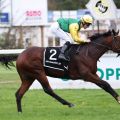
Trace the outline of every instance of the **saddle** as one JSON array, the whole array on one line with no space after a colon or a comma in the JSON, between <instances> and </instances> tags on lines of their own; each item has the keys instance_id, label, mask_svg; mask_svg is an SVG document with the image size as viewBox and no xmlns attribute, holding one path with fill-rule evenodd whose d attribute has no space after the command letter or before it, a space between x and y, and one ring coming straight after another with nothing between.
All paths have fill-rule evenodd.
<instances>
[{"instance_id":1,"label":"saddle","mask_svg":"<svg viewBox=\"0 0 120 120\"><path fill-rule=\"evenodd\" d=\"M47 68L59 70L64 71L68 71L68 66L69 62L60 60L59 58L58 60L59 53L60 55L61 47L46 47L45 51L44 52L44 57L43 64L46 69L47 66ZM65 56L69 56L70 59L79 51L80 47L80 45L74 44L72 44L69 49L65 52Z\"/></svg>"},{"instance_id":2,"label":"saddle","mask_svg":"<svg viewBox=\"0 0 120 120\"><path fill-rule=\"evenodd\" d=\"M71 59L75 54L79 53L80 49L81 49L82 45L74 44L72 44L68 47L70 48L66 51L65 52L65 56L67 56Z\"/></svg>"}]
</instances>

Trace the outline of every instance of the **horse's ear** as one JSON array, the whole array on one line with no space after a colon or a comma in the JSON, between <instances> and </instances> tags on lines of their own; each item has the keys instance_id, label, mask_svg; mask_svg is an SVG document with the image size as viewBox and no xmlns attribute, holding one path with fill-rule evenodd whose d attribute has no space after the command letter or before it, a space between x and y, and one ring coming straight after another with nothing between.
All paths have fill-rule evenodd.
<instances>
[{"instance_id":1,"label":"horse's ear","mask_svg":"<svg viewBox=\"0 0 120 120\"><path fill-rule=\"evenodd\" d=\"M116 34L114 29L112 29L112 32L115 37L115 33Z\"/></svg>"},{"instance_id":2,"label":"horse's ear","mask_svg":"<svg viewBox=\"0 0 120 120\"><path fill-rule=\"evenodd\" d=\"M112 32L114 36L117 36L119 33L119 29L117 32L113 29L112 28Z\"/></svg>"},{"instance_id":3,"label":"horse's ear","mask_svg":"<svg viewBox=\"0 0 120 120\"><path fill-rule=\"evenodd\" d=\"M117 30L116 35L120 34L119 33L119 28L118 31Z\"/></svg>"}]
</instances>

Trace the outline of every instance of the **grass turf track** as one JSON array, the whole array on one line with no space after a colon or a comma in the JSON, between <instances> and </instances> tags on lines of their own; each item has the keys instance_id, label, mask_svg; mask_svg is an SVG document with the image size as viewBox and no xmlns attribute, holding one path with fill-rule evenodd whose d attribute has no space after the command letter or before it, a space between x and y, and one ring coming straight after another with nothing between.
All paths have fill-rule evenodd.
<instances>
[{"instance_id":1,"label":"grass turf track","mask_svg":"<svg viewBox=\"0 0 120 120\"><path fill-rule=\"evenodd\" d=\"M65 99L77 105L73 108L69 108L66 106L64 106L59 103L55 100L43 92L43 90L29 90L25 95L22 100L23 113L22 114L18 114L16 109L16 105L15 98L14 94L20 85L19 75L18 77L16 70L14 69L11 71L4 68L0 66L0 120L103 120L119 120L120 118L120 105L107 93L100 89L98 90L83 89L79 89L55 90L55 92ZM120 94L120 90L116 90L119 92Z\"/></svg>"}]
</instances>

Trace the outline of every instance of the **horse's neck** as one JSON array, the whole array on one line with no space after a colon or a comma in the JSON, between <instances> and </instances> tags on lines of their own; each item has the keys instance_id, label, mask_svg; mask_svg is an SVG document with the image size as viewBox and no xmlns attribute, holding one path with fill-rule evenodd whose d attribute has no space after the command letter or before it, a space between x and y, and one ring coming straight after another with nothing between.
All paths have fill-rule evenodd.
<instances>
[{"instance_id":1,"label":"horse's neck","mask_svg":"<svg viewBox=\"0 0 120 120\"><path fill-rule=\"evenodd\" d=\"M102 48L96 48L96 56L95 56L97 60L104 54L109 50L105 48L100 47Z\"/></svg>"},{"instance_id":2,"label":"horse's neck","mask_svg":"<svg viewBox=\"0 0 120 120\"><path fill-rule=\"evenodd\" d=\"M93 43L91 43L93 46L91 52L92 50L92 55L94 58L94 59L98 60L104 53L108 51L107 47L102 41L100 42L93 41Z\"/></svg>"}]
</instances>

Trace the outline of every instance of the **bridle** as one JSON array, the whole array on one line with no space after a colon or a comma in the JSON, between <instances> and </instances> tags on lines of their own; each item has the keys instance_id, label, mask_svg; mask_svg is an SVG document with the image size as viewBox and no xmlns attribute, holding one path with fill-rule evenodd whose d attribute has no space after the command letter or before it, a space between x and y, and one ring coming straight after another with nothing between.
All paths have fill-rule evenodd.
<instances>
[{"instance_id":1,"label":"bridle","mask_svg":"<svg viewBox=\"0 0 120 120\"><path fill-rule=\"evenodd\" d=\"M111 50L111 47L109 47L106 45L104 45L100 43L98 43L94 41L90 42L93 43L99 46L106 48L107 50Z\"/></svg>"},{"instance_id":2,"label":"bridle","mask_svg":"<svg viewBox=\"0 0 120 120\"><path fill-rule=\"evenodd\" d=\"M120 41L117 40L118 35L115 35L112 33L112 46L114 46L113 52L114 51L114 49L117 49L117 51L120 51L120 45L118 44L118 42L120 43ZM119 46L118 45L119 45ZM113 47L112 48L113 48Z\"/></svg>"},{"instance_id":3,"label":"bridle","mask_svg":"<svg viewBox=\"0 0 120 120\"><path fill-rule=\"evenodd\" d=\"M118 44L117 40L118 42L117 37L119 35L114 35L112 31L111 32L112 39L112 43L111 47L109 47L106 45L100 44L102 43L98 43L94 41L91 42L99 46L106 48L108 50L113 50L113 52L116 48L118 52L119 50L120 52L120 49L118 45ZM114 45L114 50L113 48ZM118 48L119 48L119 49L118 50Z\"/></svg>"}]
</instances>

